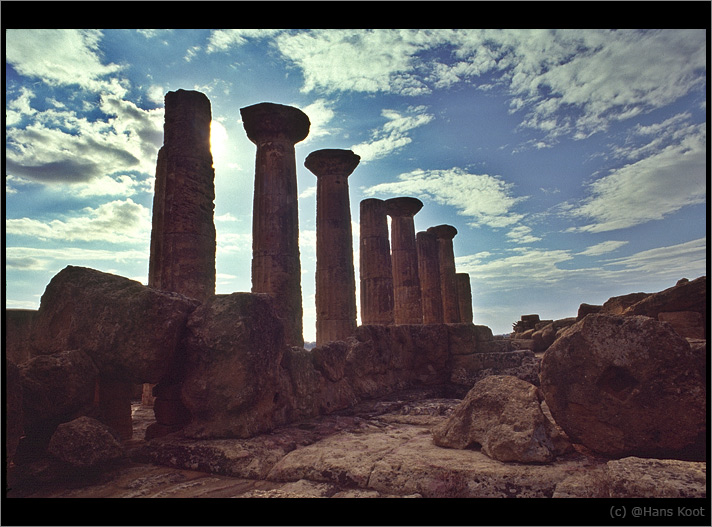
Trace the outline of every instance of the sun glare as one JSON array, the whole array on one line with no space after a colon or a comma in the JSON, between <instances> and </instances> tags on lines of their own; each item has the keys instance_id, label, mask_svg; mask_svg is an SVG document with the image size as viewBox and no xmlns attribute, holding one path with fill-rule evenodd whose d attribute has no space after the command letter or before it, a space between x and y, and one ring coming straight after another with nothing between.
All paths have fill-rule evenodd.
<instances>
[{"instance_id":1,"label":"sun glare","mask_svg":"<svg viewBox=\"0 0 712 527\"><path fill-rule=\"evenodd\" d=\"M223 165L226 161L228 142L228 135L224 126L219 121L211 120L211 150L214 166Z\"/></svg>"}]
</instances>

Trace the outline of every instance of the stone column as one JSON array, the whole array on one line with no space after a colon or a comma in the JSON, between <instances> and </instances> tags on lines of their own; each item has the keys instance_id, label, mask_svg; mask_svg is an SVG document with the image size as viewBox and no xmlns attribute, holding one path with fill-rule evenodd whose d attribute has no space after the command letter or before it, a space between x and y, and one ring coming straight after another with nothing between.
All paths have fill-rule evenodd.
<instances>
[{"instance_id":1,"label":"stone column","mask_svg":"<svg viewBox=\"0 0 712 527\"><path fill-rule=\"evenodd\" d=\"M158 154L154 197L148 285L162 290L175 292L200 300L204 300L215 294L215 270L216 236L214 224L214 172L210 144L211 103L204 94L194 91L179 90L165 95L164 143Z\"/></svg>"},{"instance_id":2,"label":"stone column","mask_svg":"<svg viewBox=\"0 0 712 527\"><path fill-rule=\"evenodd\" d=\"M199 300L205 300L215 294L215 275L216 233L214 225L214 171L210 143L211 106L208 98L202 92L179 90L165 94L164 143L158 154L154 195L148 285L158 289L175 292ZM126 415L131 419L131 386L107 385L107 381L101 380L100 393L104 394L104 414L122 422L122 434L127 434ZM182 382L181 374L167 374L156 386L146 385L144 391L151 392L155 388L165 391L167 386L178 391ZM179 400L166 403L161 400L159 404L169 404L178 412L187 412ZM170 368L170 372L183 372L178 358ZM153 402L149 396L144 399L147 405ZM157 415L157 426L162 416Z\"/></svg>"},{"instance_id":3,"label":"stone column","mask_svg":"<svg viewBox=\"0 0 712 527\"><path fill-rule=\"evenodd\" d=\"M354 334L357 324L353 246L348 178L358 165L360 157L349 150L327 149L313 152L307 156L304 166L317 176L316 250L317 255L316 272L316 344L321 345L330 341L343 340Z\"/></svg>"},{"instance_id":4,"label":"stone column","mask_svg":"<svg viewBox=\"0 0 712 527\"><path fill-rule=\"evenodd\" d=\"M252 292L271 294L276 300L276 309L285 322L285 329L288 345L303 347L303 320L300 255L298 242L299 236L295 144L305 139L309 132L310 122L307 116L297 108L271 103L261 103L240 109L247 136L257 147L256 156L253 222Z\"/></svg>"},{"instance_id":5,"label":"stone column","mask_svg":"<svg viewBox=\"0 0 712 527\"><path fill-rule=\"evenodd\" d=\"M473 317L472 298L470 277L468 273L456 273L457 288L460 316L460 323L473 324Z\"/></svg>"},{"instance_id":6,"label":"stone column","mask_svg":"<svg viewBox=\"0 0 712 527\"><path fill-rule=\"evenodd\" d=\"M361 313L361 323L365 325L392 325L394 321L393 279L387 216L386 202L375 198L371 198L360 201L360 241L359 258Z\"/></svg>"},{"instance_id":7,"label":"stone column","mask_svg":"<svg viewBox=\"0 0 712 527\"><path fill-rule=\"evenodd\" d=\"M448 225L442 225L434 227L430 227L427 231L435 234L438 239L441 290L443 302L443 321L446 323L460 323L460 318L459 305L457 291L456 273L452 240L457 233L455 227Z\"/></svg>"},{"instance_id":8,"label":"stone column","mask_svg":"<svg viewBox=\"0 0 712 527\"><path fill-rule=\"evenodd\" d=\"M386 200L387 212L391 219L391 247L392 269L394 288L394 318L395 324L422 324L423 317L422 310L421 290L418 272L417 252L415 240L414 215L422 208L423 204L420 200L410 197L400 197Z\"/></svg>"},{"instance_id":9,"label":"stone column","mask_svg":"<svg viewBox=\"0 0 712 527\"><path fill-rule=\"evenodd\" d=\"M418 257L418 271L421 287L421 292L423 316L423 324L434 324L443 323L443 304L441 292L438 239L434 233L425 231L416 233L416 245Z\"/></svg>"}]
</instances>

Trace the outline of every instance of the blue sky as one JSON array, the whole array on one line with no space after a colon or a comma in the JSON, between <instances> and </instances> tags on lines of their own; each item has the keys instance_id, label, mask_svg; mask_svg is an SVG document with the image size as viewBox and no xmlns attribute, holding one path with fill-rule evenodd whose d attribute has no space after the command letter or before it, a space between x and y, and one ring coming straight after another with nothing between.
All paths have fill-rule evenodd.
<instances>
[{"instance_id":1,"label":"blue sky","mask_svg":"<svg viewBox=\"0 0 712 527\"><path fill-rule=\"evenodd\" d=\"M349 179L355 252L358 248L359 201L372 197L416 196L425 204L415 218L416 231L447 222L459 230L453 242L458 272L470 273L475 323L505 334L522 314L538 313L544 320L575 316L580 303L601 303L612 296L640 291L651 292L706 274L707 71L705 30L303 30L77 29L69 30L9 30L6 35L6 307L36 309L49 279L68 265L85 266L147 282L155 161L162 139L164 93L180 89L200 90L212 100L213 151L216 174L217 293L250 291L251 219L255 148L244 133L238 109L263 101L298 106L313 123L307 140L296 144L305 340L314 340L315 204L316 178L302 165L309 152L324 148L352 149L362 160Z\"/></svg>"}]
</instances>

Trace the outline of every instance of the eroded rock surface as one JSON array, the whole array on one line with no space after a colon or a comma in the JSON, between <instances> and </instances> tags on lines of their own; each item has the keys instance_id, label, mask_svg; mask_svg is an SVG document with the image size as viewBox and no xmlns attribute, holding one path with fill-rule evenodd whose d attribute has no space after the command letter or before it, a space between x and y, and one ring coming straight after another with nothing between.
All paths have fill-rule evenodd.
<instances>
[{"instance_id":1,"label":"eroded rock surface","mask_svg":"<svg viewBox=\"0 0 712 527\"><path fill-rule=\"evenodd\" d=\"M573 441L583 444L595 451L611 457L636 456L666 457L689 456L698 457L703 455L706 429L706 388L701 365L704 358L697 355L688 342L666 324L645 316L619 316L591 314L569 328L545 353L541 369L541 388L552 415Z\"/></svg>"}]
</instances>

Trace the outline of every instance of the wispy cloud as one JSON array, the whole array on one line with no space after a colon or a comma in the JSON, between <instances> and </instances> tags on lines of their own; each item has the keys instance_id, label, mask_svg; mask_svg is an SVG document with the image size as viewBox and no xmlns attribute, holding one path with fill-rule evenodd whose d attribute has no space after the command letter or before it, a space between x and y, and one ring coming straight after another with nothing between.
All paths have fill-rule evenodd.
<instances>
[{"instance_id":1,"label":"wispy cloud","mask_svg":"<svg viewBox=\"0 0 712 527\"><path fill-rule=\"evenodd\" d=\"M364 194L369 196L388 197L407 195L433 200L438 203L455 207L460 215L469 217L471 226L485 225L496 228L511 226L521 220L525 215L514 212L515 206L528 198L513 196L513 185L496 176L470 173L460 168L455 167L447 170L424 170L420 169L398 176L398 181L380 184L364 189Z\"/></svg>"},{"instance_id":2,"label":"wispy cloud","mask_svg":"<svg viewBox=\"0 0 712 527\"><path fill-rule=\"evenodd\" d=\"M605 241L592 246L590 246L583 251L577 253L578 255L591 256L597 256L608 253L612 252L625 245L629 243L628 241Z\"/></svg>"},{"instance_id":3,"label":"wispy cloud","mask_svg":"<svg viewBox=\"0 0 712 527\"><path fill-rule=\"evenodd\" d=\"M409 107L404 113L388 109L382 110L382 116L387 120L383 127L372 132L370 140L351 146L352 150L361 157L361 162L366 162L384 157L412 142L407 132L431 122L434 117L426 112L425 106Z\"/></svg>"},{"instance_id":4,"label":"wispy cloud","mask_svg":"<svg viewBox=\"0 0 712 527\"><path fill-rule=\"evenodd\" d=\"M651 149L646 146L637 149L637 153L644 151L648 156L613 170L608 174L589 185L591 196L580 205L567 213L574 217L592 220L589 224L571 228L570 231L603 232L627 228L650 221L662 219L686 206L704 203L706 199L707 155L705 124L686 127L686 134L676 135L666 146L653 139L659 148Z\"/></svg>"}]
</instances>

